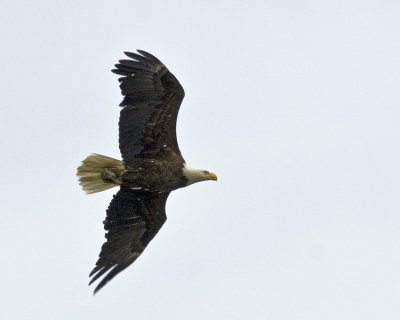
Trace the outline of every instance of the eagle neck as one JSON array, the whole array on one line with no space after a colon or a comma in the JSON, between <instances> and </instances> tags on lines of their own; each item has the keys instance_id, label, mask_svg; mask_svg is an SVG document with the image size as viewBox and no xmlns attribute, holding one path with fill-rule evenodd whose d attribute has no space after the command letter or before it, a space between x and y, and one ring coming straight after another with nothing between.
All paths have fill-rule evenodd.
<instances>
[{"instance_id":1,"label":"eagle neck","mask_svg":"<svg viewBox=\"0 0 400 320\"><path fill-rule=\"evenodd\" d=\"M182 172L187 181L186 184L186 186L190 185L194 183L200 182L206 180L207 180L204 174L204 170L196 169L188 167L185 162L184 166L183 164Z\"/></svg>"}]
</instances>

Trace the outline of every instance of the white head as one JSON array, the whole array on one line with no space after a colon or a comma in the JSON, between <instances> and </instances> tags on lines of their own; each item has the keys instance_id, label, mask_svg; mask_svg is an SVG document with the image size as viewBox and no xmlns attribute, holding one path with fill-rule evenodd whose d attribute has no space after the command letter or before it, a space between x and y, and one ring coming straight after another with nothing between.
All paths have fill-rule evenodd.
<instances>
[{"instance_id":1,"label":"white head","mask_svg":"<svg viewBox=\"0 0 400 320\"><path fill-rule=\"evenodd\" d=\"M182 171L187 180L187 186L194 183L209 180L217 181L217 177L215 174L205 170L195 169L187 167L185 163L182 169Z\"/></svg>"}]
</instances>

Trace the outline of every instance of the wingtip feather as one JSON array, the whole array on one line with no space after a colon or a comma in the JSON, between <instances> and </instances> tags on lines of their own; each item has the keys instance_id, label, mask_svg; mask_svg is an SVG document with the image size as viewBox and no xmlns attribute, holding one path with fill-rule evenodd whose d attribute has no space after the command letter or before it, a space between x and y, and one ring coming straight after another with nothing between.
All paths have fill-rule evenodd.
<instances>
[{"instance_id":1,"label":"wingtip feather","mask_svg":"<svg viewBox=\"0 0 400 320\"><path fill-rule=\"evenodd\" d=\"M126 266L123 266L115 265L110 268L105 268L103 267L96 270L98 268L96 267L92 270L91 275L93 275L93 271L95 273L94 277L90 280L89 285L89 286L94 282L97 280L106 273L106 274L98 284L95 288L93 293L94 295L101 289L111 280L120 272L126 268Z\"/></svg>"},{"instance_id":2,"label":"wingtip feather","mask_svg":"<svg viewBox=\"0 0 400 320\"><path fill-rule=\"evenodd\" d=\"M150 53L146 51L138 49L137 48L137 52L138 52L143 56L147 58L153 62L157 64L163 65L161 61L156 57Z\"/></svg>"}]
</instances>

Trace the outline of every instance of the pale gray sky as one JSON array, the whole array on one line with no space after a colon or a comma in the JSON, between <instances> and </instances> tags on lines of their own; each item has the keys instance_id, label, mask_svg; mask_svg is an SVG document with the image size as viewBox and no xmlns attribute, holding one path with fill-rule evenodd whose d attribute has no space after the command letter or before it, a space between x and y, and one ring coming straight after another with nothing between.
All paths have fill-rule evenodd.
<instances>
[{"instance_id":1,"label":"pale gray sky","mask_svg":"<svg viewBox=\"0 0 400 320\"><path fill-rule=\"evenodd\" d=\"M0 53L2 182L0 186L2 197L0 319L200 319L339 320L400 319L400 148L400 3L396 1L131 1L21 1L1 0L0 5ZM94 297L86 283L105 237L102 222L115 189L85 197L76 180L75 171L81 160L93 151L119 158L117 127L121 97L116 76L109 71L126 50L145 49L160 58L179 79L187 92L178 120L179 144L189 165L215 171L219 177L218 183L201 183L173 193L167 204L168 221L140 258Z\"/></svg>"}]
</instances>

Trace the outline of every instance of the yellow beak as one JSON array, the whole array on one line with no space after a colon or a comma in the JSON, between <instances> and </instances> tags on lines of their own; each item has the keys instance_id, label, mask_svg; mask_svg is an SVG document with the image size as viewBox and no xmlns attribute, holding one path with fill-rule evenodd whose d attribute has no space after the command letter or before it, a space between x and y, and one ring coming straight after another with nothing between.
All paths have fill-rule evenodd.
<instances>
[{"instance_id":1,"label":"yellow beak","mask_svg":"<svg viewBox=\"0 0 400 320\"><path fill-rule=\"evenodd\" d=\"M211 173L208 173L206 177L207 177L207 180L210 180L217 181L217 177L216 174L209 172Z\"/></svg>"}]
</instances>

